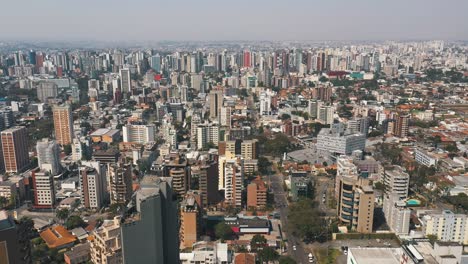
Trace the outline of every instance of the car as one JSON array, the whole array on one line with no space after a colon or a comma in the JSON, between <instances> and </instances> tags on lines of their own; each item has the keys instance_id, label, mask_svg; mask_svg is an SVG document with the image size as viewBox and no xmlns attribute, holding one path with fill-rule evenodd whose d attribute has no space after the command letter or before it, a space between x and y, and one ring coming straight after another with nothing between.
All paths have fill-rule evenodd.
<instances>
[{"instance_id":1,"label":"car","mask_svg":"<svg viewBox=\"0 0 468 264\"><path fill-rule=\"evenodd\" d=\"M293 245L293 250L296 251L297 249L296 245Z\"/></svg>"}]
</instances>

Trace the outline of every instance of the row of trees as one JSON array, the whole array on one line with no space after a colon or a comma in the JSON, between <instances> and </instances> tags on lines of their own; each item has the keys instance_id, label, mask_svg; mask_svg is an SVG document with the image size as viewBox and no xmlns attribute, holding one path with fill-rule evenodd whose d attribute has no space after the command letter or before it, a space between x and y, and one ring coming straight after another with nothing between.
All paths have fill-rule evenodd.
<instances>
[{"instance_id":1,"label":"row of trees","mask_svg":"<svg viewBox=\"0 0 468 264\"><path fill-rule=\"evenodd\" d=\"M332 231L336 231L336 226L332 224L332 228L329 228L329 223L325 219L321 217L322 215L320 211L312 199L300 199L298 202L294 203L289 206L288 221L288 231L294 235L304 240L309 241L316 241L323 242L329 239L329 235Z\"/></svg>"}]
</instances>

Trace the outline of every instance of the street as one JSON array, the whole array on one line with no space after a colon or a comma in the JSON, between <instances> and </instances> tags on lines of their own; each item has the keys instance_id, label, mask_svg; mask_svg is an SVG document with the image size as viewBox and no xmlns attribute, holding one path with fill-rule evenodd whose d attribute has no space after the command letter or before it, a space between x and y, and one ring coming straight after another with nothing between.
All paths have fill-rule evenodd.
<instances>
[{"instance_id":1,"label":"street","mask_svg":"<svg viewBox=\"0 0 468 264\"><path fill-rule=\"evenodd\" d=\"M271 177L271 187L273 191L276 207L280 215L280 219L282 224L283 234L285 236L285 240L287 240L287 246L288 254L296 260L298 264L304 264L309 263L308 256L309 252L306 252L300 239L297 238L288 232L284 227L288 226L287 225L287 216L288 212L287 201L287 193L284 192L283 187L283 181L282 176L275 172ZM296 246L296 250L292 250L294 245Z\"/></svg>"}]
</instances>

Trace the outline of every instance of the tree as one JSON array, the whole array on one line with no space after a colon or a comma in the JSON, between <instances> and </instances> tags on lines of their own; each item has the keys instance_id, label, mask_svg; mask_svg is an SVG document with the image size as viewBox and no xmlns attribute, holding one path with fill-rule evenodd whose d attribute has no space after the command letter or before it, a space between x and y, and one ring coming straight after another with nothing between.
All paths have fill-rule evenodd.
<instances>
[{"instance_id":1,"label":"tree","mask_svg":"<svg viewBox=\"0 0 468 264\"><path fill-rule=\"evenodd\" d=\"M265 262L269 263L267 262L278 260L279 256L278 252L274 249L270 247L265 247L257 253L261 263Z\"/></svg>"},{"instance_id":2,"label":"tree","mask_svg":"<svg viewBox=\"0 0 468 264\"><path fill-rule=\"evenodd\" d=\"M446 145L444 149L449 152L453 153L458 152L458 150L457 146L453 144L448 144L450 145Z\"/></svg>"},{"instance_id":3,"label":"tree","mask_svg":"<svg viewBox=\"0 0 468 264\"><path fill-rule=\"evenodd\" d=\"M327 225L321 217L321 212L315 205L313 199L302 199L297 202L291 205L290 205L288 213L288 230L294 234L304 239L322 242L327 240L328 236L328 232Z\"/></svg>"},{"instance_id":4,"label":"tree","mask_svg":"<svg viewBox=\"0 0 468 264\"><path fill-rule=\"evenodd\" d=\"M266 238L262 235L256 234L251 240L250 244L251 248L252 251L256 252L259 248L263 248L267 243L267 242Z\"/></svg>"},{"instance_id":5,"label":"tree","mask_svg":"<svg viewBox=\"0 0 468 264\"><path fill-rule=\"evenodd\" d=\"M68 229L71 229L79 227L84 227L87 225L81 217L76 215L72 215L67 219L65 223L65 227Z\"/></svg>"},{"instance_id":6,"label":"tree","mask_svg":"<svg viewBox=\"0 0 468 264\"><path fill-rule=\"evenodd\" d=\"M56 213L56 217L61 220L64 221L68 218L69 214L69 210L65 208L65 209L58 210Z\"/></svg>"},{"instance_id":7,"label":"tree","mask_svg":"<svg viewBox=\"0 0 468 264\"><path fill-rule=\"evenodd\" d=\"M289 256L281 256L279 259L279 264L296 264L297 262Z\"/></svg>"},{"instance_id":8,"label":"tree","mask_svg":"<svg viewBox=\"0 0 468 264\"><path fill-rule=\"evenodd\" d=\"M326 82L330 80L326 77L324 75L323 77L322 75L319 79L320 82Z\"/></svg>"},{"instance_id":9,"label":"tree","mask_svg":"<svg viewBox=\"0 0 468 264\"><path fill-rule=\"evenodd\" d=\"M266 158L262 156L261 155L258 159L258 169L261 174L268 174L272 165L272 163Z\"/></svg>"},{"instance_id":10,"label":"tree","mask_svg":"<svg viewBox=\"0 0 468 264\"><path fill-rule=\"evenodd\" d=\"M234 233L229 225L228 225L224 222L219 222L215 227L215 234L217 238L222 240L223 241L230 239L233 235Z\"/></svg>"},{"instance_id":11,"label":"tree","mask_svg":"<svg viewBox=\"0 0 468 264\"><path fill-rule=\"evenodd\" d=\"M2 196L0 196L0 208L1 208L5 207L8 203L8 199L6 197Z\"/></svg>"},{"instance_id":12,"label":"tree","mask_svg":"<svg viewBox=\"0 0 468 264\"><path fill-rule=\"evenodd\" d=\"M280 118L282 119L280 120L287 120L291 118L292 117L288 114L282 114Z\"/></svg>"},{"instance_id":13,"label":"tree","mask_svg":"<svg viewBox=\"0 0 468 264\"><path fill-rule=\"evenodd\" d=\"M64 145L63 148L63 150L66 155L70 155L72 152L72 148L70 144L66 145Z\"/></svg>"}]
</instances>

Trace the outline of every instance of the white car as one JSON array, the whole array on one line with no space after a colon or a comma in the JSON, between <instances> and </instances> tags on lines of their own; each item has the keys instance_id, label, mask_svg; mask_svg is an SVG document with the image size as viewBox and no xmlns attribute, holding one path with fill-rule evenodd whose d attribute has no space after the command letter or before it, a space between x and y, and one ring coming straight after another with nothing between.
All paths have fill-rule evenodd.
<instances>
[{"instance_id":1,"label":"white car","mask_svg":"<svg viewBox=\"0 0 468 264\"><path fill-rule=\"evenodd\" d=\"M293 250L296 251L297 249L296 245L293 245Z\"/></svg>"}]
</instances>

